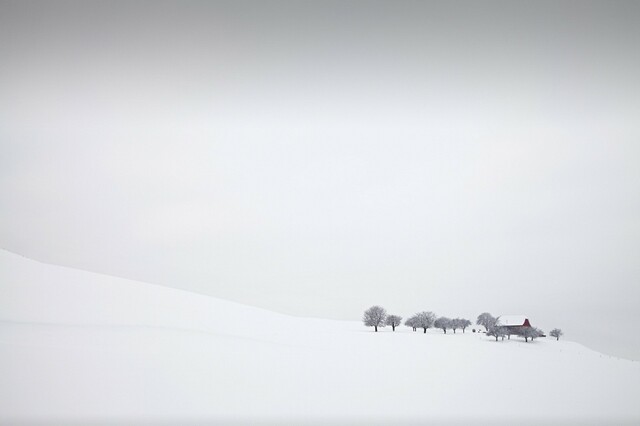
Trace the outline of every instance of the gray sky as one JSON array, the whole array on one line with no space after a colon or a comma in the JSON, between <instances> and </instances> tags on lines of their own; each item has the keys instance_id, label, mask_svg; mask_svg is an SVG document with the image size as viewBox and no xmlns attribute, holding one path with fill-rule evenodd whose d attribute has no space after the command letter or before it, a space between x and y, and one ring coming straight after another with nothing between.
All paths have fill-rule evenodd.
<instances>
[{"instance_id":1,"label":"gray sky","mask_svg":"<svg viewBox=\"0 0 640 426\"><path fill-rule=\"evenodd\" d=\"M640 359L640 343L624 334L640 317L640 2L371 2L138 2L1 2L0 7L0 246L39 260L177 287L298 315L359 320L362 310L375 302L405 316L421 309L475 318L480 312L528 314L535 326L564 328L568 337L607 352Z\"/></svg>"}]
</instances>

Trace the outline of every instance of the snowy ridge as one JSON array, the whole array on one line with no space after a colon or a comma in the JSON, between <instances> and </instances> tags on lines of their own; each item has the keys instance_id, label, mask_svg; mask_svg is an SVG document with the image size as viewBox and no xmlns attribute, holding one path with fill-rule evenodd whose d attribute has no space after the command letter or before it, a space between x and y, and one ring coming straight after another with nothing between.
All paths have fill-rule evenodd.
<instances>
[{"instance_id":1,"label":"snowy ridge","mask_svg":"<svg viewBox=\"0 0 640 426\"><path fill-rule=\"evenodd\" d=\"M285 316L258 308L204 296L177 289L37 262L0 249L0 277L2 284L0 291L0 319L21 322L30 322L60 324L133 325L176 327L191 329L206 329L206 325L225 320L223 316L228 310L242 316L260 316L262 320L282 321ZM241 323L232 321L225 325L224 329L239 332Z\"/></svg>"},{"instance_id":2,"label":"snowy ridge","mask_svg":"<svg viewBox=\"0 0 640 426\"><path fill-rule=\"evenodd\" d=\"M188 292L40 263L0 250L0 424L49 423L227 423L252 424L257 421L279 424L330 423L413 424L433 421L445 423L564 424L569 422L640 423L640 363L608 357L568 341L541 338L529 344L517 339L501 342L471 332L454 334L431 330L425 335L401 326L394 334L387 328L376 334L356 322L296 318Z\"/></svg>"}]
</instances>

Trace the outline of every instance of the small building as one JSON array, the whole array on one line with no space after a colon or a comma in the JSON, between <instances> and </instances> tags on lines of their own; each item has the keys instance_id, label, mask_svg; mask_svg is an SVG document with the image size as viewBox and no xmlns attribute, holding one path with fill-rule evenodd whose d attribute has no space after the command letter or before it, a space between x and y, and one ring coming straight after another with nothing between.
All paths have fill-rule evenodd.
<instances>
[{"instance_id":1,"label":"small building","mask_svg":"<svg viewBox=\"0 0 640 426\"><path fill-rule=\"evenodd\" d=\"M501 315L497 319L496 325L507 328L524 327L531 327L529 320L526 316L522 315Z\"/></svg>"},{"instance_id":2,"label":"small building","mask_svg":"<svg viewBox=\"0 0 640 426\"><path fill-rule=\"evenodd\" d=\"M521 327L531 327L529 320L526 316L522 315L502 315L497 318L496 325L503 328L506 332L509 339L511 335L521 335Z\"/></svg>"}]
</instances>

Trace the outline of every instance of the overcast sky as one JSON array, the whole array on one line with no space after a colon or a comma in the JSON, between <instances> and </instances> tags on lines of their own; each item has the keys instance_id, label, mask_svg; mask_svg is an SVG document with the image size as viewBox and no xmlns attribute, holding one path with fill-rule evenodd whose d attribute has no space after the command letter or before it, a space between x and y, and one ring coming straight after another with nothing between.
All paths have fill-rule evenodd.
<instances>
[{"instance_id":1,"label":"overcast sky","mask_svg":"<svg viewBox=\"0 0 640 426\"><path fill-rule=\"evenodd\" d=\"M567 337L615 354L640 359L640 342L623 334L640 314L640 2L324 2L16 2L0 0L0 246L38 260L191 290L291 314L358 320L366 307L376 303L404 316L419 310L474 318L481 312L528 315L535 326L564 328Z\"/></svg>"}]
</instances>

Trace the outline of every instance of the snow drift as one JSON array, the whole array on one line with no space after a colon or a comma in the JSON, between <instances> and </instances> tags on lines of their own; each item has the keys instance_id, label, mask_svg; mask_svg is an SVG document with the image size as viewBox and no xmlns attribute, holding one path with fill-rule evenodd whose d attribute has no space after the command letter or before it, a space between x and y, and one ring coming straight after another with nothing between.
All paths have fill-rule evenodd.
<instances>
[{"instance_id":1,"label":"snow drift","mask_svg":"<svg viewBox=\"0 0 640 426\"><path fill-rule=\"evenodd\" d=\"M40 263L0 250L0 424L58 423L159 424L239 423L244 424L349 424L484 423L491 424L640 423L640 363L609 357L568 341L545 338L527 344L518 338L501 342L477 333L415 333L405 327L374 333L357 322L296 318L183 291Z\"/></svg>"}]
</instances>

